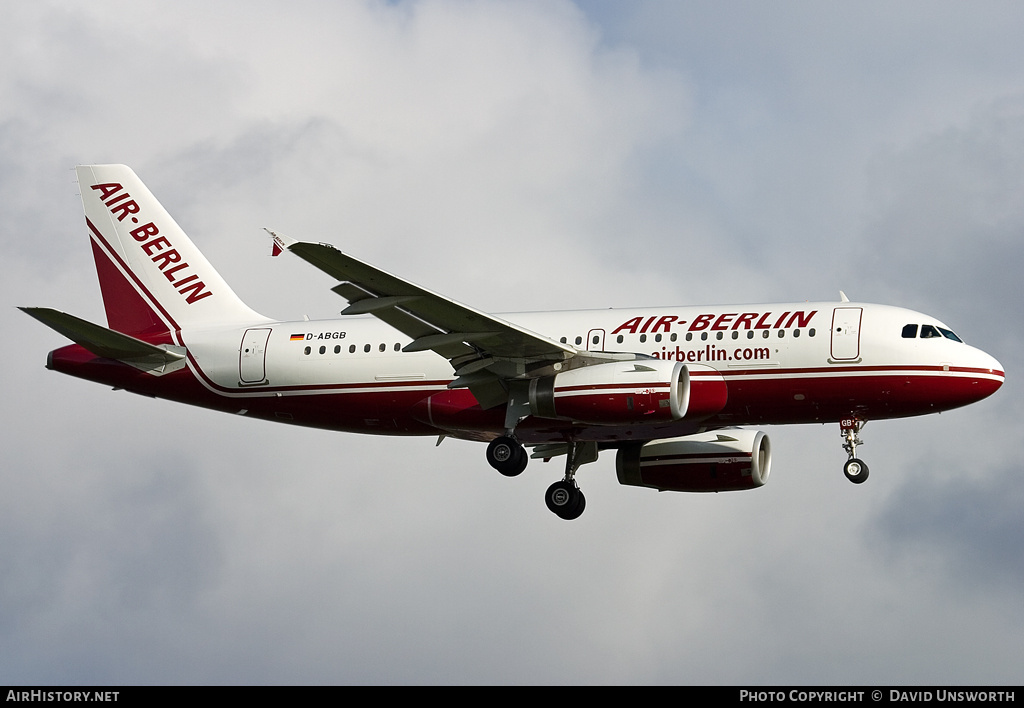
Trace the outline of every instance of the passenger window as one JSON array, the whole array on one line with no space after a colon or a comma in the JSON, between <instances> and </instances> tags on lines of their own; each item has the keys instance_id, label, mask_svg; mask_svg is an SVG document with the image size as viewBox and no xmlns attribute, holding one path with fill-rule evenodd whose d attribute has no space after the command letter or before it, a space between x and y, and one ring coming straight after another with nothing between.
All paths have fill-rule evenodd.
<instances>
[{"instance_id":1,"label":"passenger window","mask_svg":"<svg viewBox=\"0 0 1024 708\"><path fill-rule=\"evenodd\" d=\"M341 351L341 347L340 345L336 345L334 348L334 352L335 354L339 354Z\"/></svg>"},{"instance_id":2,"label":"passenger window","mask_svg":"<svg viewBox=\"0 0 1024 708\"><path fill-rule=\"evenodd\" d=\"M914 324L908 324L903 327L902 332L902 338L908 338L912 339L917 337L917 333L918 325Z\"/></svg>"},{"instance_id":3,"label":"passenger window","mask_svg":"<svg viewBox=\"0 0 1024 708\"><path fill-rule=\"evenodd\" d=\"M365 353L369 353L371 349L371 345L367 343L367 344L364 345L364 351Z\"/></svg>"},{"instance_id":4,"label":"passenger window","mask_svg":"<svg viewBox=\"0 0 1024 708\"><path fill-rule=\"evenodd\" d=\"M574 340L576 345L581 345L582 343L582 337L578 336Z\"/></svg>"},{"instance_id":5,"label":"passenger window","mask_svg":"<svg viewBox=\"0 0 1024 708\"><path fill-rule=\"evenodd\" d=\"M674 342L677 341L677 333L672 333L670 336L670 341Z\"/></svg>"},{"instance_id":6,"label":"passenger window","mask_svg":"<svg viewBox=\"0 0 1024 708\"><path fill-rule=\"evenodd\" d=\"M304 353L305 355L309 355L311 352L311 348L308 346L307 345L304 349Z\"/></svg>"},{"instance_id":7,"label":"passenger window","mask_svg":"<svg viewBox=\"0 0 1024 708\"><path fill-rule=\"evenodd\" d=\"M321 355L325 353L326 351L326 347L324 346L320 346L319 348L319 352Z\"/></svg>"},{"instance_id":8,"label":"passenger window","mask_svg":"<svg viewBox=\"0 0 1024 708\"><path fill-rule=\"evenodd\" d=\"M622 336L621 334L617 336L617 343L621 344L623 341L623 334Z\"/></svg>"},{"instance_id":9,"label":"passenger window","mask_svg":"<svg viewBox=\"0 0 1024 708\"><path fill-rule=\"evenodd\" d=\"M639 340L642 344L643 343L647 341L647 335L645 334L641 334Z\"/></svg>"},{"instance_id":10,"label":"passenger window","mask_svg":"<svg viewBox=\"0 0 1024 708\"><path fill-rule=\"evenodd\" d=\"M354 344L349 346L349 353L353 353L356 351L356 347Z\"/></svg>"}]
</instances>

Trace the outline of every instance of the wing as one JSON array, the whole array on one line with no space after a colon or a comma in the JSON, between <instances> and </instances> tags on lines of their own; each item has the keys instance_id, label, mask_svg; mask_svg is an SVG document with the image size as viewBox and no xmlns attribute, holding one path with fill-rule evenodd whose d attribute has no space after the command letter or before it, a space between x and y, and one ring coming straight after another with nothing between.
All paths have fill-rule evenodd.
<instances>
[{"instance_id":1,"label":"wing","mask_svg":"<svg viewBox=\"0 0 1024 708\"><path fill-rule=\"evenodd\" d=\"M508 401L509 380L537 377L554 365L580 356L580 352L572 347L504 320L459 303L344 254L329 244L295 241L269 230L278 248L291 252L342 282L331 289L350 303L341 315L371 314L413 339L403 350L408 352L431 350L448 359L455 370L456 377L449 388L468 387L485 409Z\"/></svg>"}]
</instances>

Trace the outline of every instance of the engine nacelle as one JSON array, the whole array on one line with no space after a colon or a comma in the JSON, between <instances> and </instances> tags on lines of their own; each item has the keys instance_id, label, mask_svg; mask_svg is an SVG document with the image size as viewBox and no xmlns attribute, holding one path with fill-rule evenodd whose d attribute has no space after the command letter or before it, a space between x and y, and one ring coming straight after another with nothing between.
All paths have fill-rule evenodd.
<instances>
[{"instance_id":1,"label":"engine nacelle","mask_svg":"<svg viewBox=\"0 0 1024 708\"><path fill-rule=\"evenodd\" d=\"M544 418L564 419L598 425L609 425L672 421L682 418L686 413L689 401L690 379L686 366L680 362L652 359L643 359L586 366L531 381L529 393L531 415Z\"/></svg>"},{"instance_id":2,"label":"engine nacelle","mask_svg":"<svg viewBox=\"0 0 1024 708\"><path fill-rule=\"evenodd\" d=\"M728 399L728 387L721 373L709 366L701 364L687 364L690 382L687 409L684 417L688 420L701 420L712 416L720 411L726 406Z\"/></svg>"},{"instance_id":3,"label":"engine nacelle","mask_svg":"<svg viewBox=\"0 0 1024 708\"><path fill-rule=\"evenodd\" d=\"M764 485L770 476L771 450L768 435L759 431L726 429L717 431L661 440L620 448L615 459L619 484L654 488L660 491L710 492L752 489Z\"/></svg>"},{"instance_id":4,"label":"engine nacelle","mask_svg":"<svg viewBox=\"0 0 1024 708\"><path fill-rule=\"evenodd\" d=\"M593 425L630 425L706 419L724 409L728 399L728 389L722 374L702 364L688 365L670 360L643 359L596 364L530 380L528 398L530 415L540 418L565 420ZM415 404L413 415L416 419L429 425L470 430L494 430L503 427L505 412L500 408L483 409L468 389L458 388L434 394Z\"/></svg>"}]
</instances>

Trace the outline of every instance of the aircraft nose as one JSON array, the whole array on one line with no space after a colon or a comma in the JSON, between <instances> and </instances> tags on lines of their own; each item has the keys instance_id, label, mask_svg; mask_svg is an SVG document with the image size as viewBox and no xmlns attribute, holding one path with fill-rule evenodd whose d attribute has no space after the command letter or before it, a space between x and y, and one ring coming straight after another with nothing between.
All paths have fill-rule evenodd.
<instances>
[{"instance_id":1,"label":"aircraft nose","mask_svg":"<svg viewBox=\"0 0 1024 708\"><path fill-rule=\"evenodd\" d=\"M1000 362L990 355L980 350L975 350L975 361L971 364L971 369L975 376L973 381L977 396L975 400L980 400L991 395L1001 387L1005 380L1005 372Z\"/></svg>"}]
</instances>

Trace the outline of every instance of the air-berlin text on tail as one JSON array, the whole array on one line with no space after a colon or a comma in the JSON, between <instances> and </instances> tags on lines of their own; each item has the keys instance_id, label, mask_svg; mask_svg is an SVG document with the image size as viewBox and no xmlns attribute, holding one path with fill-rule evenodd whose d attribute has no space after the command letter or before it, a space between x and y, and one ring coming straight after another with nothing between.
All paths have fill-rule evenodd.
<instances>
[{"instance_id":1,"label":"air-berlin text on tail","mask_svg":"<svg viewBox=\"0 0 1024 708\"><path fill-rule=\"evenodd\" d=\"M189 272L189 265L166 237L161 235L158 227L151 221L140 225L129 232L144 252L158 268L189 305L213 294L199 278L197 274ZM101 200L111 213L120 223L130 217L132 224L141 224L140 207L120 183L102 183L93 185L90 188L98 192Z\"/></svg>"},{"instance_id":2,"label":"air-berlin text on tail","mask_svg":"<svg viewBox=\"0 0 1024 708\"><path fill-rule=\"evenodd\" d=\"M668 333L673 327L691 332L705 330L720 331L744 329L749 330L804 328L809 326L817 311L807 312L803 311L767 312L745 312L700 314L689 323L689 327L683 327L689 322L675 315L653 316L645 318L640 316L629 319L612 331L612 335L622 333L643 334L663 332Z\"/></svg>"}]
</instances>

